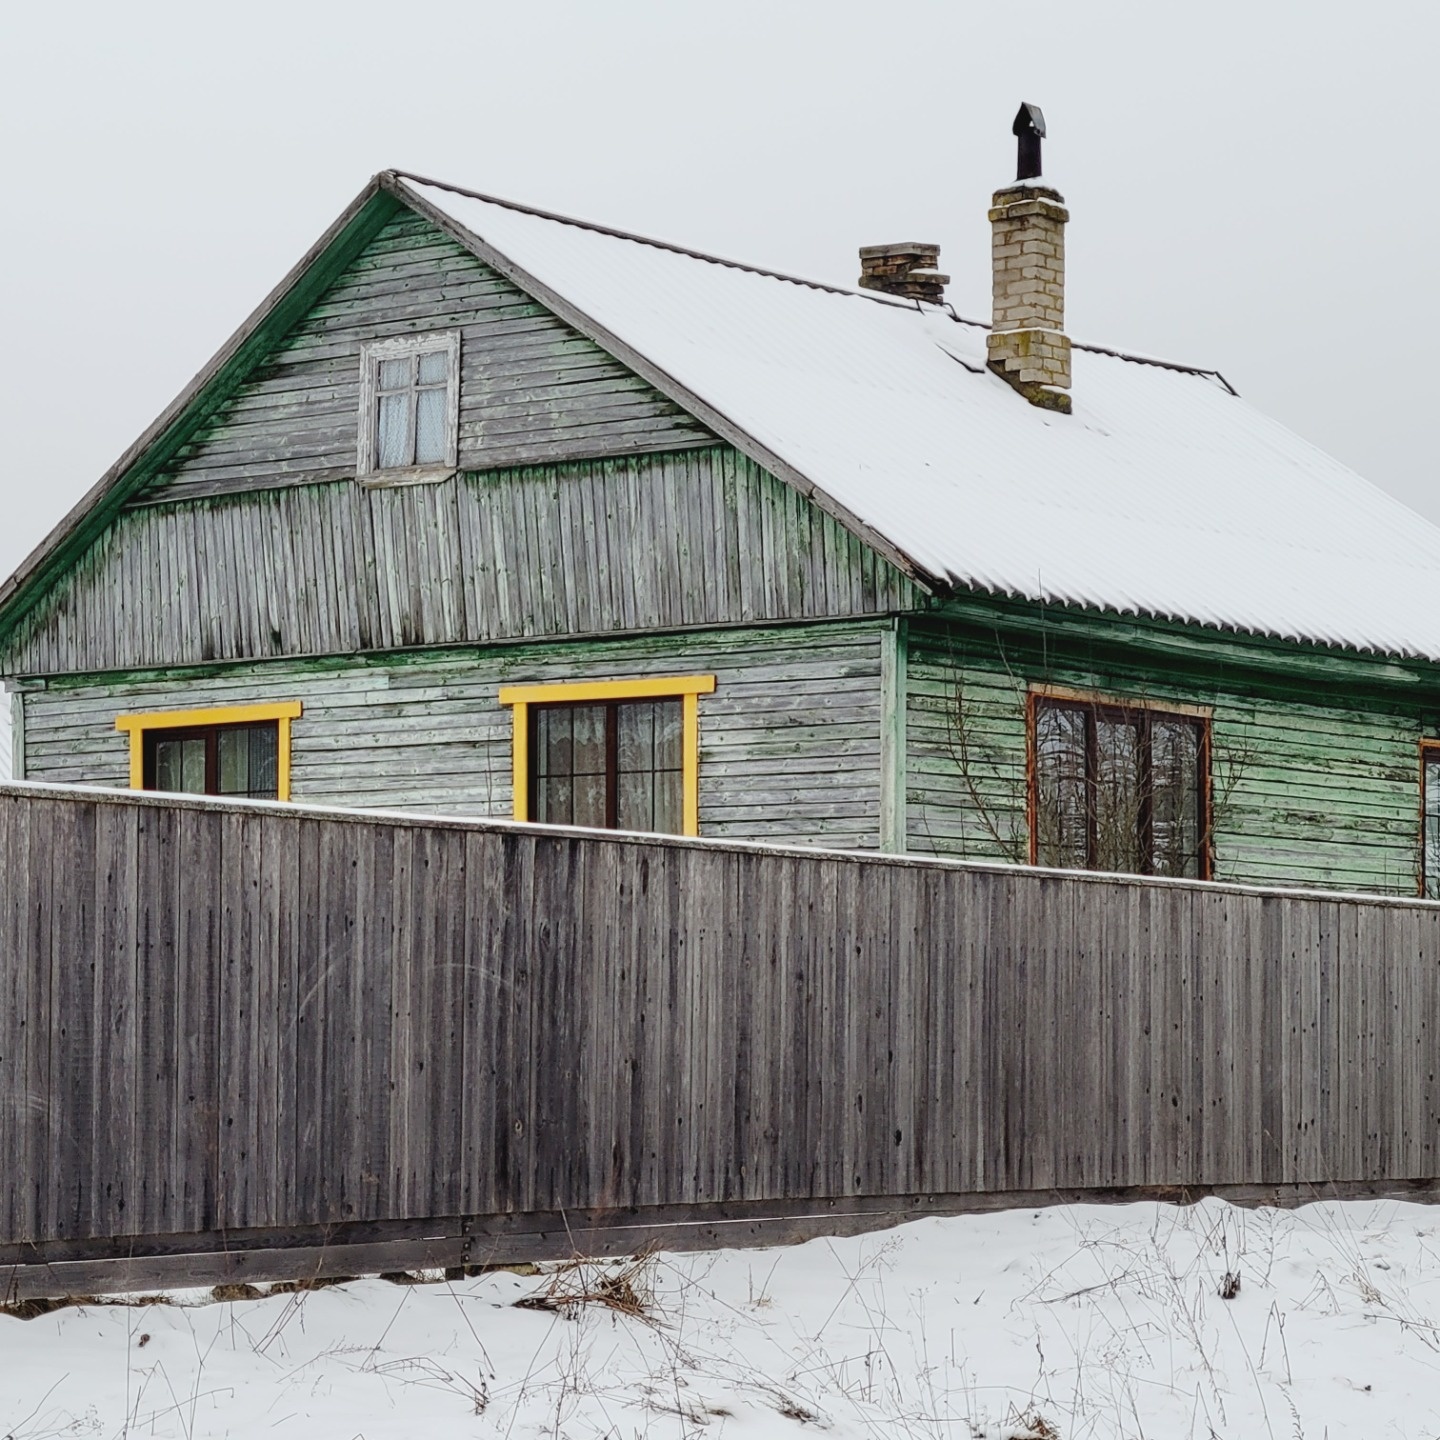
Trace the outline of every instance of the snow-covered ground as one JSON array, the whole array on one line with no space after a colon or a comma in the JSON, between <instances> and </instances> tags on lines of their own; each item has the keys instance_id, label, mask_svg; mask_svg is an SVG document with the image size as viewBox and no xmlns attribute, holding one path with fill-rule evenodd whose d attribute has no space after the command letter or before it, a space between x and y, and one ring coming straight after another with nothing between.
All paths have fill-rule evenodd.
<instances>
[{"instance_id":1,"label":"snow-covered ground","mask_svg":"<svg viewBox=\"0 0 1440 1440\"><path fill-rule=\"evenodd\" d=\"M1393 1203L1316 1203L1295 1211L1247 1211L1210 1200L1196 1206L1077 1206L918 1222L888 1232L789 1248L651 1257L645 1265L407 1285L378 1280L227 1303L189 1292L168 1305L75 1307L26 1321L0 1316L0 1436L37 1440L60 1436L305 1436L317 1440L395 1437L802 1437L1122 1437L1305 1440L1440 1436L1440 1209ZM525 1297L604 1287L607 1275L629 1281L649 1313L628 1315L595 1298L556 1309L516 1307ZM1239 1292L1222 1299L1226 1274L1240 1276Z\"/></svg>"}]
</instances>

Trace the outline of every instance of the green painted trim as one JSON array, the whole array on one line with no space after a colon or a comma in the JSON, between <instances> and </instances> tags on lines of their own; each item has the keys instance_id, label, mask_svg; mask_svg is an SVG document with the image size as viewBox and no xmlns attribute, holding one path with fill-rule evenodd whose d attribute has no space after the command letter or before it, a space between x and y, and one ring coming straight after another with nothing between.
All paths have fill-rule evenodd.
<instances>
[{"instance_id":1,"label":"green painted trim","mask_svg":"<svg viewBox=\"0 0 1440 1440\"><path fill-rule=\"evenodd\" d=\"M115 519L127 501L150 482L216 413L351 262L402 207L401 202L372 182L180 395L0 589L0 654L19 624Z\"/></svg>"},{"instance_id":2,"label":"green painted trim","mask_svg":"<svg viewBox=\"0 0 1440 1440\"><path fill-rule=\"evenodd\" d=\"M1389 656L1101 611L976 595L953 596L929 609L925 615L952 628L955 634L993 643L1009 639L1043 649L1053 646L1071 660L1080 652L1099 666L1164 665L1168 671L1204 684L1245 682L1264 688L1267 677L1278 693L1302 682L1320 692L1343 688L1355 700L1357 686L1363 694L1384 691L1413 705L1440 706L1440 664L1423 659Z\"/></svg>"},{"instance_id":3,"label":"green painted trim","mask_svg":"<svg viewBox=\"0 0 1440 1440\"><path fill-rule=\"evenodd\" d=\"M255 675L277 670L300 674L324 674L354 668L395 669L439 665L457 668L500 654L511 656L516 667L524 666L532 655L545 655L559 649L610 649L622 642L642 653L648 648L662 654L672 651L675 637L733 634L739 643L778 639L799 630L838 635L867 631L888 632L893 622L891 615L878 615L853 619L813 619L642 631L611 631L583 636L532 637L452 646L414 646L389 650L330 655L284 656L193 665L69 673L45 677L43 688L51 692L99 686L164 683Z\"/></svg>"}]
</instances>

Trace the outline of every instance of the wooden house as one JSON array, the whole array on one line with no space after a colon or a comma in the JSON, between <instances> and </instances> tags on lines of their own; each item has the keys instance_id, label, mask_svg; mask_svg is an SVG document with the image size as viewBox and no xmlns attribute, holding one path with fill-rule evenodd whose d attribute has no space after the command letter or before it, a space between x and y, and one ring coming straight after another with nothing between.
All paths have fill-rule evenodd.
<instances>
[{"instance_id":1,"label":"wooden house","mask_svg":"<svg viewBox=\"0 0 1440 1440\"><path fill-rule=\"evenodd\" d=\"M16 779L184 791L1248 881L1440 894L1440 531L1246 405L1218 374L1074 343L1064 334L1062 197L1035 178L996 193L993 325L961 319L945 304L934 246L871 246L858 289L817 284L389 171L376 177L198 377L0 590L0 671L10 692Z\"/></svg>"}]
</instances>

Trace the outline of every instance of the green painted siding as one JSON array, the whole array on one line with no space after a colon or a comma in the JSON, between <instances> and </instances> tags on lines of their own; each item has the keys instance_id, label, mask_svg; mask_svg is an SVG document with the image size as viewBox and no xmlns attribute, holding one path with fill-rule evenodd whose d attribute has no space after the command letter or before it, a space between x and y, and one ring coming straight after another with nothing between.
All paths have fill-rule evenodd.
<instances>
[{"instance_id":1,"label":"green painted siding","mask_svg":"<svg viewBox=\"0 0 1440 1440\"><path fill-rule=\"evenodd\" d=\"M496 700L500 684L696 673L715 673L716 691L701 698L701 833L715 837L770 839L861 849L877 848L881 782L881 646L886 624L871 623L737 630L475 651L391 656L370 663L276 664L236 668L201 678L181 675L63 681L25 694L27 779L124 787L128 782L126 738L113 728L117 713L300 699L306 710L293 727L293 799L313 803L506 818L511 812L511 713Z\"/></svg>"},{"instance_id":2,"label":"green painted siding","mask_svg":"<svg viewBox=\"0 0 1440 1440\"><path fill-rule=\"evenodd\" d=\"M1311 885L1400 894L1416 893L1419 861L1419 739L1436 733L1435 691L1408 699L1387 692L1318 682L1306 674L1303 650L1276 653L1268 676L1241 666L1189 665L1136 650L1131 658L1117 658L1112 644L1102 655L1078 641L1006 636L973 624L912 620L907 668L907 843L913 851L991 859L1024 859L1027 849L1024 697L1030 684L1056 685L1113 697L1213 707L1213 783L1215 798L1215 877L1238 882ZM1097 637L1107 627L1095 619Z\"/></svg>"}]
</instances>

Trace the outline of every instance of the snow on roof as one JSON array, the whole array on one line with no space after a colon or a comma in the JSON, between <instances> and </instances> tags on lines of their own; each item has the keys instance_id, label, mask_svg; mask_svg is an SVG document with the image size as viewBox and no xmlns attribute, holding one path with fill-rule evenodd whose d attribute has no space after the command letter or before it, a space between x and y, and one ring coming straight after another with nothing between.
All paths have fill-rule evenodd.
<instances>
[{"instance_id":1,"label":"snow on roof","mask_svg":"<svg viewBox=\"0 0 1440 1440\"><path fill-rule=\"evenodd\" d=\"M1217 375L1081 346L1073 356L1073 415L1034 408L985 368L985 326L957 319L950 310L795 279L401 176L396 188L416 196L634 350L886 539L925 575L944 584L1440 661L1440 530L1332 458L1243 403Z\"/></svg>"}]
</instances>

